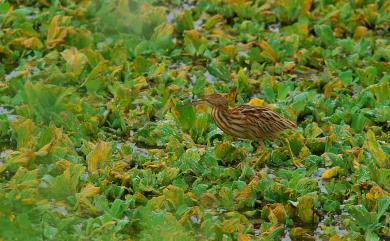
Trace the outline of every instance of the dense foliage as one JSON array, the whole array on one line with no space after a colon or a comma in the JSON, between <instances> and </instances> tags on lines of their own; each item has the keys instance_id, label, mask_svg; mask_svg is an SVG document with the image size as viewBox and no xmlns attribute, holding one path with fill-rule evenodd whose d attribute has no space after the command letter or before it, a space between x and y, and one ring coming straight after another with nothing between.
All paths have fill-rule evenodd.
<instances>
[{"instance_id":1,"label":"dense foliage","mask_svg":"<svg viewBox=\"0 0 390 241\"><path fill-rule=\"evenodd\" d=\"M390 112L390 0L226 0L170 1L142 0L8 0L0 3L0 240L282 240L378 240L390 237L390 157L389 134ZM265 150L248 140L234 140L217 129L206 105L178 108L194 98L215 92L228 94L235 86L238 96L228 95L232 106L249 102L253 105L266 105L297 123L298 129L284 133L285 139L266 143Z\"/></svg>"}]
</instances>

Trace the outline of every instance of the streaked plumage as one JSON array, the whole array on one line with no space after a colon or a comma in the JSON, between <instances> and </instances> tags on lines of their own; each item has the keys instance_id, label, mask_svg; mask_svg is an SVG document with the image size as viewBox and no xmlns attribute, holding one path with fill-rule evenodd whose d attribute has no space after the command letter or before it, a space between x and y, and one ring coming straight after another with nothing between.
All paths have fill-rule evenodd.
<instances>
[{"instance_id":1,"label":"streaked plumage","mask_svg":"<svg viewBox=\"0 0 390 241\"><path fill-rule=\"evenodd\" d=\"M203 99L212 105L212 117L218 127L225 133L234 137L261 141L265 139L271 139L275 138L277 133L290 128L296 128L296 124L289 120L281 116L272 110L266 107L259 107L247 105L242 105L236 108L229 108L227 101L221 94L212 94L207 96Z\"/></svg>"}]
</instances>

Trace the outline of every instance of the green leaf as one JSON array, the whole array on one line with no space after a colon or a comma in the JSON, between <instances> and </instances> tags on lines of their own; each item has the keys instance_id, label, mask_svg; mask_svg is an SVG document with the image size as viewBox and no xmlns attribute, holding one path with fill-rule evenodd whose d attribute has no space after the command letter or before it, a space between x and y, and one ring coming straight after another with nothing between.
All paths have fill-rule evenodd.
<instances>
[{"instance_id":1,"label":"green leaf","mask_svg":"<svg viewBox=\"0 0 390 241\"><path fill-rule=\"evenodd\" d=\"M352 72L351 70L346 70L348 71L340 72L338 76L339 78L342 82L345 87L346 87L351 84L353 79Z\"/></svg>"},{"instance_id":2,"label":"green leaf","mask_svg":"<svg viewBox=\"0 0 390 241\"><path fill-rule=\"evenodd\" d=\"M278 100L284 100L287 96L291 90L292 88L290 87L292 87L290 83L286 82L284 83L279 83L277 86L278 96Z\"/></svg>"},{"instance_id":3,"label":"green leaf","mask_svg":"<svg viewBox=\"0 0 390 241\"><path fill-rule=\"evenodd\" d=\"M0 4L0 14L5 14L10 10L11 6L9 3L5 2L1 3Z\"/></svg>"},{"instance_id":4,"label":"green leaf","mask_svg":"<svg viewBox=\"0 0 390 241\"><path fill-rule=\"evenodd\" d=\"M364 126L366 122L366 118L363 113L359 112L361 113L354 113L352 116L352 121L351 126L355 132L359 132L363 131Z\"/></svg>"},{"instance_id":5,"label":"green leaf","mask_svg":"<svg viewBox=\"0 0 390 241\"><path fill-rule=\"evenodd\" d=\"M192 106L186 106L184 107L180 106L176 106L175 111L176 109L177 114L176 117L180 123L184 130L188 130L194 126L196 121L196 112L194 107Z\"/></svg>"},{"instance_id":6,"label":"green leaf","mask_svg":"<svg viewBox=\"0 0 390 241\"><path fill-rule=\"evenodd\" d=\"M71 164L62 172L64 173L48 180L50 181L48 188L44 191L49 198L53 198L59 200L66 200L69 196L73 196L78 192L80 179L81 175L85 172L85 167L79 164Z\"/></svg>"},{"instance_id":7,"label":"green leaf","mask_svg":"<svg viewBox=\"0 0 390 241\"><path fill-rule=\"evenodd\" d=\"M379 241L380 239L380 238L376 233L372 231L367 231L369 232L366 232L365 240L368 241Z\"/></svg>"},{"instance_id":8,"label":"green leaf","mask_svg":"<svg viewBox=\"0 0 390 241\"><path fill-rule=\"evenodd\" d=\"M323 24L321 25L315 25L314 28L315 32L318 36L319 40L325 44L326 45L331 45L334 43L335 39L333 32L330 26L330 25Z\"/></svg>"},{"instance_id":9,"label":"green leaf","mask_svg":"<svg viewBox=\"0 0 390 241\"><path fill-rule=\"evenodd\" d=\"M211 75L215 76L217 78L221 79L225 81L229 81L231 80L230 75L228 69L221 65L214 62L213 62L207 66L207 69Z\"/></svg>"},{"instance_id":10,"label":"green leaf","mask_svg":"<svg viewBox=\"0 0 390 241\"><path fill-rule=\"evenodd\" d=\"M366 230L371 230L372 226L370 225L372 224L374 220L373 220L372 216L363 205L354 205L349 211L354 218L356 220L360 227Z\"/></svg>"},{"instance_id":11,"label":"green leaf","mask_svg":"<svg viewBox=\"0 0 390 241\"><path fill-rule=\"evenodd\" d=\"M378 103L388 103L390 99L390 92L388 91L390 88L390 81L382 81L382 82L378 84L372 85L368 88L375 96L377 100Z\"/></svg>"},{"instance_id":12,"label":"green leaf","mask_svg":"<svg viewBox=\"0 0 390 241\"><path fill-rule=\"evenodd\" d=\"M307 99L307 95L306 93L302 93L294 97L294 100L291 106L292 106L293 109L298 113L302 112L305 108Z\"/></svg>"},{"instance_id":13,"label":"green leaf","mask_svg":"<svg viewBox=\"0 0 390 241\"><path fill-rule=\"evenodd\" d=\"M379 223L382 216L386 213L390 206L390 197L388 196L379 200L378 203L376 218L376 222Z\"/></svg>"}]
</instances>

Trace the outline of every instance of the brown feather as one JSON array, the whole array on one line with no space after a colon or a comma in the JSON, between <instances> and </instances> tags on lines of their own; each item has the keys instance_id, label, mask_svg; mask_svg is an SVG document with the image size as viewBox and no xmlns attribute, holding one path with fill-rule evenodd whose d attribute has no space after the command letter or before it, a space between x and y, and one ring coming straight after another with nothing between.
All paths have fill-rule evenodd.
<instances>
[{"instance_id":1,"label":"brown feather","mask_svg":"<svg viewBox=\"0 0 390 241\"><path fill-rule=\"evenodd\" d=\"M277 133L287 129L296 128L296 124L280 115L267 107L259 107L247 105L242 105L236 108L229 108L226 100L222 95L216 94L212 94L203 98L213 106L212 115L213 119L218 127L224 132L232 136L244 139L261 140L271 138L275 138Z\"/></svg>"}]
</instances>

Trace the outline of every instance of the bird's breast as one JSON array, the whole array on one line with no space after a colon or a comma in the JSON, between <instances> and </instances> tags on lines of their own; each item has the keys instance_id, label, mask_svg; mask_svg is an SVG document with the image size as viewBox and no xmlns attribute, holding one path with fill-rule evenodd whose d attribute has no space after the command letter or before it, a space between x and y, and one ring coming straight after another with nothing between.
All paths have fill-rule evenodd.
<instances>
[{"instance_id":1,"label":"bird's breast","mask_svg":"<svg viewBox=\"0 0 390 241\"><path fill-rule=\"evenodd\" d=\"M228 111L226 110L222 110L218 108L213 108L212 111L212 115L213 119L216 124L221 130L227 134L237 137L243 137L244 134L245 136L245 128L243 125L242 120L238 119L236 119L232 116L230 116Z\"/></svg>"}]
</instances>

